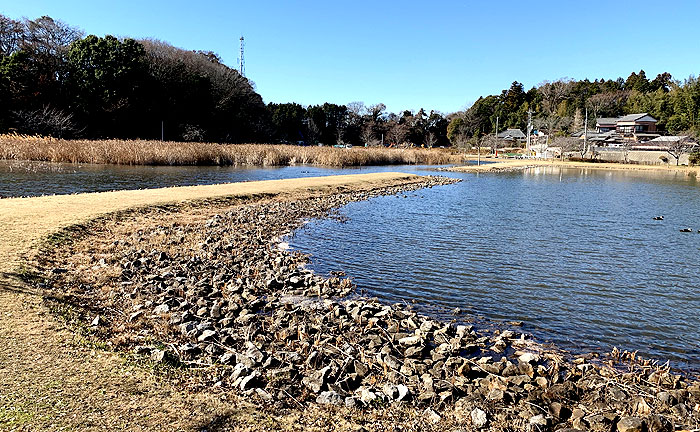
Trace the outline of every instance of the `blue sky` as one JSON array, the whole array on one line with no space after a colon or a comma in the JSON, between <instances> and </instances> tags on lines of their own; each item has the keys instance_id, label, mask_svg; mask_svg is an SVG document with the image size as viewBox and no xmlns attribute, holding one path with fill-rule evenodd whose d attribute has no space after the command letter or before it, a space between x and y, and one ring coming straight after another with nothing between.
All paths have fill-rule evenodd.
<instances>
[{"instance_id":1,"label":"blue sky","mask_svg":"<svg viewBox=\"0 0 700 432\"><path fill-rule=\"evenodd\" d=\"M354 1L350 2L318 1L159 1L0 0L0 13L13 18L48 15L83 29L88 34L157 38L186 49L211 50L217 52L228 66L237 67L240 35L246 38L246 72L266 102L297 102L303 105L362 101L369 105L383 101L390 111L433 109L448 113L462 109L482 95L499 93L517 79L529 88L545 80L567 77L578 79L616 78L644 68L649 78L668 70L677 80L700 73L700 46L698 34L699 1L690 1L506 1Z\"/></svg>"}]
</instances>

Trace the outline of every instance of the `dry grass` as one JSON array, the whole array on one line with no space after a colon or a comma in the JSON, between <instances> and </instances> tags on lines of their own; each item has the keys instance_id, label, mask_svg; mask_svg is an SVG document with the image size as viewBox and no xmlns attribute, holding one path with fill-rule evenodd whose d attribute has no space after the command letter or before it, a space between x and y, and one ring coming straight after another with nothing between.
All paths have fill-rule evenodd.
<instances>
[{"instance_id":1,"label":"dry grass","mask_svg":"<svg viewBox=\"0 0 700 432\"><path fill-rule=\"evenodd\" d=\"M227 144L149 141L145 140L67 140L15 134L2 134L0 138L0 159L54 162L135 165L200 165L223 166L283 166L303 164L340 167L354 166L409 164L437 165L463 162L461 156L449 150L413 148L409 149L371 148L358 148L308 147L285 145L255 144Z\"/></svg>"}]
</instances>

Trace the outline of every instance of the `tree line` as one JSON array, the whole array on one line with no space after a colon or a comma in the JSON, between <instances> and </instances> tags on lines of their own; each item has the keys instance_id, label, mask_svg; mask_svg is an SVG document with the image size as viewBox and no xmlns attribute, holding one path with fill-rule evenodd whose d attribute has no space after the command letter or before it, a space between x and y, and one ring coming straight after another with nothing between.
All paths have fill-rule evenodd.
<instances>
[{"instance_id":1,"label":"tree line","mask_svg":"<svg viewBox=\"0 0 700 432\"><path fill-rule=\"evenodd\" d=\"M16 20L0 15L0 133L9 131L69 138L138 138L195 141L378 145L441 146L466 143L480 137L508 128L527 129L528 111L532 112L534 128L550 135L564 136L583 129L585 109L589 114L589 128L594 128L596 117L613 117L630 113L647 112L659 120L658 128L671 133L700 132L700 81L692 76L682 81L676 80L667 72L649 80L643 70L624 79L571 80L563 79L543 83L526 91L517 81L499 94L481 97L468 109L445 116L441 112L424 110L390 113L382 103L365 106L361 101L343 105L327 103L305 107L295 103L264 103L252 82L224 64L215 52L182 50L159 40L87 36L79 29L49 17Z\"/></svg>"},{"instance_id":2,"label":"tree line","mask_svg":"<svg viewBox=\"0 0 700 432\"><path fill-rule=\"evenodd\" d=\"M638 73L632 72L627 79L607 80L603 79L589 80L560 79L552 82L546 81L525 92L523 84L516 82L499 94L480 97L469 109L449 115L448 136L453 144L468 142L476 137L494 133L498 124L499 132L508 128L516 128L526 131L528 120L528 112L531 112L534 128L550 135L566 136L584 129L585 112L588 111L588 130L595 128L596 117L616 117L627 114L647 112L657 119L659 130L671 133L700 133L700 80L693 76L682 81L676 80L666 71L649 80L644 70Z\"/></svg>"},{"instance_id":3,"label":"tree line","mask_svg":"<svg viewBox=\"0 0 700 432\"><path fill-rule=\"evenodd\" d=\"M321 143L382 144L447 145L447 120L438 112L406 111L399 115L387 112L383 103L367 107L358 102L343 105L327 104L304 107L295 103L265 105L251 82L236 70L225 66L214 52L182 50L159 40L139 40L109 36L84 35L81 30L47 16L32 20L16 20L0 15L0 132L15 131L19 133L47 135L58 137L115 138L138 138L195 141Z\"/></svg>"}]
</instances>

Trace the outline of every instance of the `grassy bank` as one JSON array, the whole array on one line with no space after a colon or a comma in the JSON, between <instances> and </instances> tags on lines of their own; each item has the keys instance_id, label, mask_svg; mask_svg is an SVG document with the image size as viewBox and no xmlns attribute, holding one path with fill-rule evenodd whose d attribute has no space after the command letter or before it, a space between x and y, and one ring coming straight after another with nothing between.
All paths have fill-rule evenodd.
<instances>
[{"instance_id":1,"label":"grassy bank","mask_svg":"<svg viewBox=\"0 0 700 432\"><path fill-rule=\"evenodd\" d=\"M448 150L432 149L351 148L347 149L329 147L258 144L229 144L151 141L143 140L69 140L11 134L0 135L0 159L55 162L135 165L200 165L223 166L283 166L303 164L341 167L348 166L415 164L437 165L462 162L462 156Z\"/></svg>"}]
</instances>

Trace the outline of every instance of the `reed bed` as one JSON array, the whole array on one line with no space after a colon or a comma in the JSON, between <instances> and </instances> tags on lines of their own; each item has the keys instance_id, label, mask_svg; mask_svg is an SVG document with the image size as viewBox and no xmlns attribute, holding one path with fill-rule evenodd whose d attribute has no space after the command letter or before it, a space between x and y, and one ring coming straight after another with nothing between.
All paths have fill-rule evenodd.
<instances>
[{"instance_id":1,"label":"reed bed","mask_svg":"<svg viewBox=\"0 0 700 432\"><path fill-rule=\"evenodd\" d=\"M1 134L0 139L0 159L11 160L26 160L50 162L137 165L173 165L248 166L283 166L304 164L335 167L402 164L417 164L436 165L462 162L462 156L446 149L430 149L416 148L398 149L369 147L343 148L261 144L229 144L151 141L147 140L70 140L15 134Z\"/></svg>"}]
</instances>

